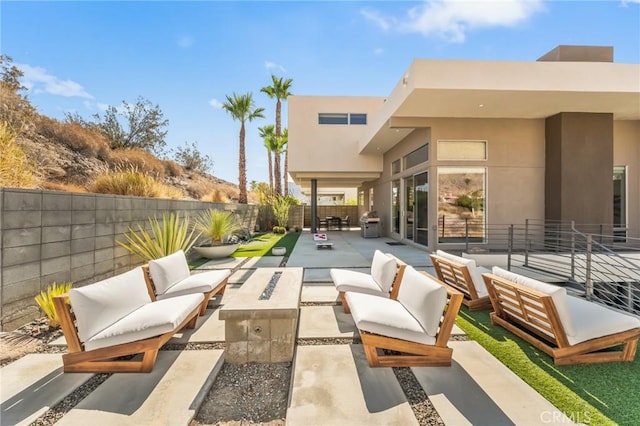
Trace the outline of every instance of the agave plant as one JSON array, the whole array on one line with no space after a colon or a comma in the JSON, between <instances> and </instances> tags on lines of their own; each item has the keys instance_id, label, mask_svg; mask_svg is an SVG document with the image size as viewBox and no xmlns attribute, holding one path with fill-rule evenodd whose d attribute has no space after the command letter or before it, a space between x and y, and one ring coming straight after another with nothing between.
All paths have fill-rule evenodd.
<instances>
[{"instance_id":1,"label":"agave plant","mask_svg":"<svg viewBox=\"0 0 640 426\"><path fill-rule=\"evenodd\" d=\"M156 217L149 218L151 231L147 232L144 228L139 225L137 232L129 227L128 233L124 235L126 242L116 242L121 246L128 250L129 252L138 256L147 261L160 258L182 250L187 253L195 243L200 234L190 226L190 222L188 216L181 220L176 213L164 213L161 224Z\"/></svg>"},{"instance_id":2,"label":"agave plant","mask_svg":"<svg viewBox=\"0 0 640 426\"><path fill-rule=\"evenodd\" d=\"M226 242L226 241L233 233L242 229L238 216L234 212L212 209L203 211L196 220L194 228L203 235L209 237L212 245L220 245Z\"/></svg>"},{"instance_id":3,"label":"agave plant","mask_svg":"<svg viewBox=\"0 0 640 426\"><path fill-rule=\"evenodd\" d=\"M69 282L57 284L55 282L48 287L46 291L42 291L39 295L34 298L36 302L49 319L49 328L58 328L60 325L59 319L53 302L54 297L68 293L73 284Z\"/></svg>"}]
</instances>

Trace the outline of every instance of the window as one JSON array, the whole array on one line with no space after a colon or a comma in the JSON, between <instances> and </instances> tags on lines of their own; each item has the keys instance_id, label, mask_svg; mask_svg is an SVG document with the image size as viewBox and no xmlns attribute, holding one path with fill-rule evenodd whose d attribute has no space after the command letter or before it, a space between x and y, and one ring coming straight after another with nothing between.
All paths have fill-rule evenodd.
<instances>
[{"instance_id":1,"label":"window","mask_svg":"<svg viewBox=\"0 0 640 426\"><path fill-rule=\"evenodd\" d=\"M369 211L373 211L374 209L374 190L375 189L371 188L369 190Z\"/></svg>"},{"instance_id":2,"label":"window","mask_svg":"<svg viewBox=\"0 0 640 426\"><path fill-rule=\"evenodd\" d=\"M348 124L348 114L344 113L319 113L318 120L319 124L342 125Z\"/></svg>"},{"instance_id":3,"label":"window","mask_svg":"<svg viewBox=\"0 0 640 426\"><path fill-rule=\"evenodd\" d=\"M617 237L626 237L626 229L627 225L626 220L626 206L627 202L626 191L626 166L614 166L613 171L613 215L614 235ZM616 242L623 242L625 238L617 238Z\"/></svg>"},{"instance_id":4,"label":"window","mask_svg":"<svg viewBox=\"0 0 640 426\"><path fill-rule=\"evenodd\" d=\"M428 161L429 157L429 144L425 144L419 148L403 157L404 168L405 170L420 164Z\"/></svg>"},{"instance_id":5,"label":"window","mask_svg":"<svg viewBox=\"0 0 640 426\"><path fill-rule=\"evenodd\" d=\"M367 113L318 113L318 123L322 125L367 125Z\"/></svg>"},{"instance_id":6,"label":"window","mask_svg":"<svg viewBox=\"0 0 640 426\"><path fill-rule=\"evenodd\" d=\"M367 114L363 113L351 113L349 116L349 123L352 125L366 125L367 123Z\"/></svg>"},{"instance_id":7,"label":"window","mask_svg":"<svg viewBox=\"0 0 640 426\"><path fill-rule=\"evenodd\" d=\"M467 238L469 242L481 242L485 241L486 172L486 168L454 167L439 167L438 172L438 239L440 243L454 243L465 242Z\"/></svg>"},{"instance_id":8,"label":"window","mask_svg":"<svg viewBox=\"0 0 640 426\"><path fill-rule=\"evenodd\" d=\"M486 145L486 141L476 141L470 140L464 141L442 140L438 140L438 160L487 160Z\"/></svg>"},{"instance_id":9,"label":"window","mask_svg":"<svg viewBox=\"0 0 640 426\"><path fill-rule=\"evenodd\" d=\"M395 174L400 173L401 170L400 165L400 159L393 161L391 165L391 174Z\"/></svg>"}]
</instances>

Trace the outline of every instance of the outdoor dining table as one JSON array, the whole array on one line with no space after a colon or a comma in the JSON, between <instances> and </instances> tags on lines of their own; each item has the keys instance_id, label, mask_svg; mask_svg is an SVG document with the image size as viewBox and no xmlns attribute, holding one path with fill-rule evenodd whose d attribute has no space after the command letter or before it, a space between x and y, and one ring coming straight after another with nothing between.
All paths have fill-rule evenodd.
<instances>
[{"instance_id":1,"label":"outdoor dining table","mask_svg":"<svg viewBox=\"0 0 640 426\"><path fill-rule=\"evenodd\" d=\"M326 216L327 230L330 230L333 225L334 229L341 230L341 218L338 216Z\"/></svg>"}]
</instances>

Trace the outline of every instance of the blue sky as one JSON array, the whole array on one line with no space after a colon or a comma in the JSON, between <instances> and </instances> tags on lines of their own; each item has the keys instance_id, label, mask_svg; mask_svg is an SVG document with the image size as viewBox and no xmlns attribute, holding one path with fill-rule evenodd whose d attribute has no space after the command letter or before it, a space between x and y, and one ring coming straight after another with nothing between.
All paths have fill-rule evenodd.
<instances>
[{"instance_id":1,"label":"blue sky","mask_svg":"<svg viewBox=\"0 0 640 426\"><path fill-rule=\"evenodd\" d=\"M63 119L65 112L76 112L88 118L108 105L118 106L123 100L133 104L139 95L160 106L169 122L167 141L169 149L193 141L214 160L213 174L237 184L238 126L220 106L228 93L252 91L257 105L265 108L265 119L252 122L247 129L247 156L248 180L268 181L266 153L256 128L274 122L275 103L259 90L270 83L270 73L293 79L292 93L303 95L388 95L414 58L533 61L559 44L613 45L615 62L640 63L640 0L576 1L503 0L499 1L319 1L238 1L154 2L110 1L35 2L3 0L0 6L0 50L23 69L30 99L42 114ZM283 117L286 126L286 102Z\"/></svg>"}]
</instances>

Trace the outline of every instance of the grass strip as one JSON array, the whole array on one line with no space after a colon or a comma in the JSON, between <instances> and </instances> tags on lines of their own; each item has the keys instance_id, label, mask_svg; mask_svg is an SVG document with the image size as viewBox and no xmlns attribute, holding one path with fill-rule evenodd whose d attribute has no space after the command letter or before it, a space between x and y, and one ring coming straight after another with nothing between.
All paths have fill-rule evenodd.
<instances>
[{"instance_id":1,"label":"grass strip","mask_svg":"<svg viewBox=\"0 0 640 426\"><path fill-rule=\"evenodd\" d=\"M292 252L301 234L300 232L294 232L292 233L288 233L283 236L273 247L282 247L286 248L286 255L289 256ZM269 250L266 256L272 256L271 251Z\"/></svg>"},{"instance_id":2,"label":"grass strip","mask_svg":"<svg viewBox=\"0 0 640 426\"><path fill-rule=\"evenodd\" d=\"M620 362L566 366L556 366L551 357L501 327L492 325L487 311L471 312L462 307L456 323L472 340L476 341L574 422L595 425L640 425L640 406L637 402L637 395L640 388L640 361L637 356L633 363Z\"/></svg>"}]
</instances>

